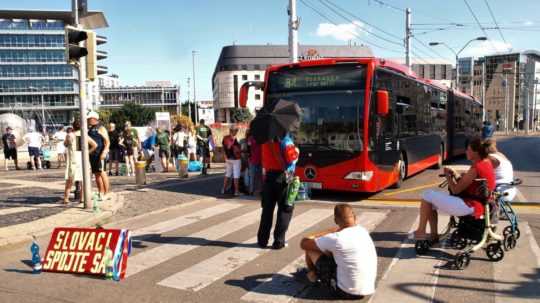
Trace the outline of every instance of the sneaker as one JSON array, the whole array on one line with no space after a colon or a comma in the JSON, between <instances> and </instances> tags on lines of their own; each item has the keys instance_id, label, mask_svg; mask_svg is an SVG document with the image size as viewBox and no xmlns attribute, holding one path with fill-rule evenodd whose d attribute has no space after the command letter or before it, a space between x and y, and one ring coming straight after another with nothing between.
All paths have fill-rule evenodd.
<instances>
[{"instance_id":1,"label":"sneaker","mask_svg":"<svg viewBox=\"0 0 540 303\"><path fill-rule=\"evenodd\" d=\"M283 243L275 242L272 245L272 249L278 250L282 249L286 247L288 247L288 243L287 242Z\"/></svg>"},{"instance_id":2,"label":"sneaker","mask_svg":"<svg viewBox=\"0 0 540 303\"><path fill-rule=\"evenodd\" d=\"M234 195L236 197L238 197L242 195L243 194L239 192L235 192Z\"/></svg>"}]
</instances>

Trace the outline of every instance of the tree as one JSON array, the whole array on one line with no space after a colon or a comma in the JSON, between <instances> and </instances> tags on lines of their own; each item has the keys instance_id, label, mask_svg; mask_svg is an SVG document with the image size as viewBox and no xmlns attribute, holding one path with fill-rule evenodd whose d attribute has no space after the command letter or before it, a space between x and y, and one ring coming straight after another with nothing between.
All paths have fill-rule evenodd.
<instances>
[{"instance_id":1,"label":"tree","mask_svg":"<svg viewBox=\"0 0 540 303\"><path fill-rule=\"evenodd\" d=\"M155 119L155 110L150 108L145 107L141 105L133 103L126 103L118 110L111 113L109 120L114 123L118 125L123 125L126 121L130 121L133 126L143 126L147 125Z\"/></svg>"},{"instance_id":2,"label":"tree","mask_svg":"<svg viewBox=\"0 0 540 303\"><path fill-rule=\"evenodd\" d=\"M177 124L180 124L183 128L191 130L195 129L194 128L194 124L188 116L179 114L177 115L173 115L171 118L172 127L174 128Z\"/></svg>"},{"instance_id":3,"label":"tree","mask_svg":"<svg viewBox=\"0 0 540 303\"><path fill-rule=\"evenodd\" d=\"M233 122L239 123L240 122L248 122L253 119L253 117L250 111L246 108L233 108L231 113Z\"/></svg>"}]
</instances>

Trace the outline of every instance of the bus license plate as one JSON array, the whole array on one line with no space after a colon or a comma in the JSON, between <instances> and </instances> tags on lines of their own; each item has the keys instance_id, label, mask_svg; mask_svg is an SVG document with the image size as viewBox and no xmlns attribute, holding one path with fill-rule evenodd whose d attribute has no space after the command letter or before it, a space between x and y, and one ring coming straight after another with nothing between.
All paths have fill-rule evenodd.
<instances>
[{"instance_id":1,"label":"bus license plate","mask_svg":"<svg viewBox=\"0 0 540 303\"><path fill-rule=\"evenodd\" d=\"M312 189L322 189L322 183L314 182L304 182L304 184L308 187Z\"/></svg>"}]
</instances>

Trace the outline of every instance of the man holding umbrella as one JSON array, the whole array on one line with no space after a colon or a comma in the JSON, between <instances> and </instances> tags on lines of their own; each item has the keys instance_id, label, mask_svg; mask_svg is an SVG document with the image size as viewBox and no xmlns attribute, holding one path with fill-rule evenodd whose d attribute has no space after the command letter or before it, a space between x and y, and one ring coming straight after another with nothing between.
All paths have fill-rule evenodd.
<instances>
[{"instance_id":1,"label":"man holding umbrella","mask_svg":"<svg viewBox=\"0 0 540 303\"><path fill-rule=\"evenodd\" d=\"M258 246L262 248L267 247L273 220L273 213L277 203L278 208L276 224L274 231L274 241L272 245L272 249L281 249L286 247L285 235L292 217L294 206L287 204L287 192L288 184L292 178L299 155L299 151L295 146L289 133L298 129L300 123L301 111L296 103L280 100L264 109L263 109L253 121L250 128L253 136L258 143L262 143L262 165L265 172L265 176L262 194L262 211L260 224L257 237Z\"/></svg>"}]
</instances>

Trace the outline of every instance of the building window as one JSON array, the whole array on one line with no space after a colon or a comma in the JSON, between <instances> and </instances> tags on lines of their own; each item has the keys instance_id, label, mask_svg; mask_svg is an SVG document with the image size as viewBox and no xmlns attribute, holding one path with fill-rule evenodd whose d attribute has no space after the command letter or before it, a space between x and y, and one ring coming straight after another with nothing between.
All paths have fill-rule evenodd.
<instances>
[{"instance_id":1,"label":"building window","mask_svg":"<svg viewBox=\"0 0 540 303\"><path fill-rule=\"evenodd\" d=\"M242 75L242 81L247 81L248 80L248 76L246 75Z\"/></svg>"},{"instance_id":2,"label":"building window","mask_svg":"<svg viewBox=\"0 0 540 303\"><path fill-rule=\"evenodd\" d=\"M260 100L261 99L261 95L259 94L255 94L255 100Z\"/></svg>"},{"instance_id":3,"label":"building window","mask_svg":"<svg viewBox=\"0 0 540 303\"><path fill-rule=\"evenodd\" d=\"M260 75L257 74L254 76L255 80L260 80Z\"/></svg>"}]
</instances>

